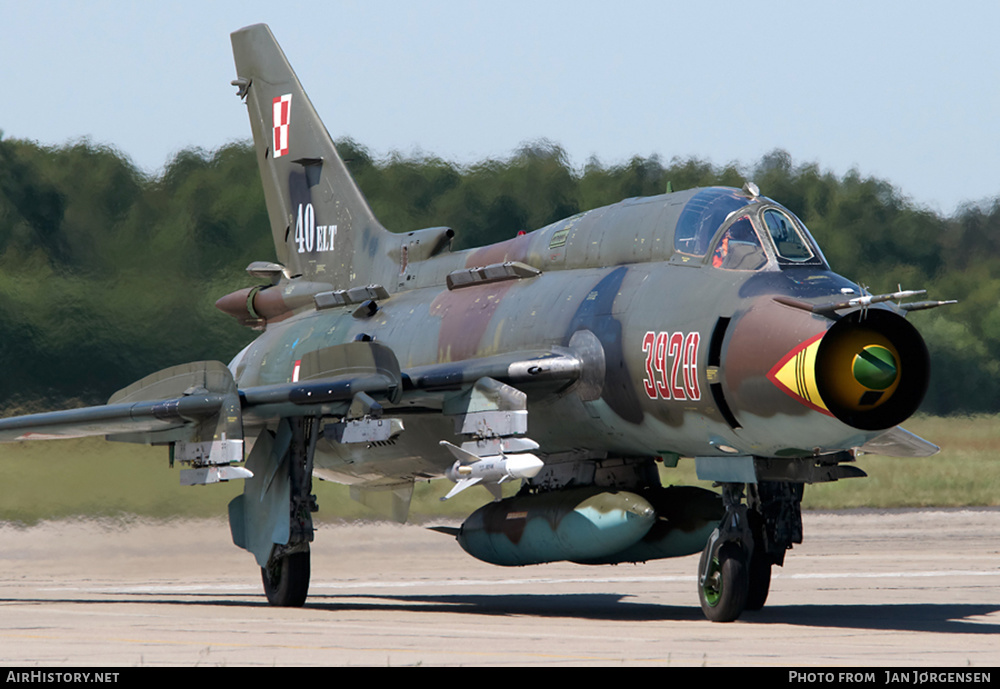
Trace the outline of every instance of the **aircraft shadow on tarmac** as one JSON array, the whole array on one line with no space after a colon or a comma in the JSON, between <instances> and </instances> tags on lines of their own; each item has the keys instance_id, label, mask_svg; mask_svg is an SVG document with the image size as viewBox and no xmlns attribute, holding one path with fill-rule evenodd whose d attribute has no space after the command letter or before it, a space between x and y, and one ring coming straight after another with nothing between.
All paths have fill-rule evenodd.
<instances>
[{"instance_id":1,"label":"aircraft shadow on tarmac","mask_svg":"<svg viewBox=\"0 0 1000 689\"><path fill-rule=\"evenodd\" d=\"M519 615L541 617L574 617L587 620L654 621L704 622L704 616L699 607L630 603L627 595L613 594L518 595L502 594L463 594L459 595L369 596L329 596L337 601L324 602L324 595L310 597L310 607L337 610L393 609L417 612L431 611L488 615ZM817 627L974 634L1000 634L1000 616L994 621L975 622L968 619L1000 613L1000 604L909 604L877 605L818 605L769 606L758 612L744 612L739 621L755 624L784 624Z\"/></svg>"},{"instance_id":2,"label":"aircraft shadow on tarmac","mask_svg":"<svg viewBox=\"0 0 1000 689\"><path fill-rule=\"evenodd\" d=\"M631 603L627 594L479 594L403 595L336 594L313 593L304 607L311 610L325 610L333 614L343 611L397 611L403 613L439 613L502 616L510 615L545 618L577 618L582 620L706 622L700 607ZM1000 634L1000 603L966 604L939 604L832 605L774 605L755 612L746 611L737 622L761 625L796 625L804 627L985 635ZM0 599L0 605L34 603L39 604L66 603L82 605L157 604L168 606L210 606L259 607L290 612L295 609L274 609L264 600L225 597L214 593L184 593L182 599L164 597L162 593L140 594L132 593L112 599ZM971 620L993 615L989 620Z\"/></svg>"}]
</instances>

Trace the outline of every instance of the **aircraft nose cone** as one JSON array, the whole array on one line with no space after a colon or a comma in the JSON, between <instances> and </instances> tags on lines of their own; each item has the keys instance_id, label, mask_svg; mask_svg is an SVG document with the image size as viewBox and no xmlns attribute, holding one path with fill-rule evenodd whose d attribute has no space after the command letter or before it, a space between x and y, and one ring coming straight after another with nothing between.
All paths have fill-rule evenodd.
<instances>
[{"instance_id":1,"label":"aircraft nose cone","mask_svg":"<svg viewBox=\"0 0 1000 689\"><path fill-rule=\"evenodd\" d=\"M896 382L898 375L898 364L891 351L885 347L873 344L865 346L854 358L852 369L854 379L863 386L872 390L885 390Z\"/></svg>"}]
</instances>

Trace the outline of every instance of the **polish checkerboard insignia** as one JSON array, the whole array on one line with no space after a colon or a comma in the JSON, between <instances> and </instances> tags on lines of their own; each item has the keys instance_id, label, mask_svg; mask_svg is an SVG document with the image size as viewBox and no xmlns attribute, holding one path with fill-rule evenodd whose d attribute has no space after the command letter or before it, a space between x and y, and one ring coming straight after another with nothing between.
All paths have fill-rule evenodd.
<instances>
[{"instance_id":1,"label":"polish checkerboard insignia","mask_svg":"<svg viewBox=\"0 0 1000 689\"><path fill-rule=\"evenodd\" d=\"M273 154L275 158L283 156L289 152L289 130L291 94L287 94L282 96L274 98L272 106L273 122Z\"/></svg>"}]
</instances>

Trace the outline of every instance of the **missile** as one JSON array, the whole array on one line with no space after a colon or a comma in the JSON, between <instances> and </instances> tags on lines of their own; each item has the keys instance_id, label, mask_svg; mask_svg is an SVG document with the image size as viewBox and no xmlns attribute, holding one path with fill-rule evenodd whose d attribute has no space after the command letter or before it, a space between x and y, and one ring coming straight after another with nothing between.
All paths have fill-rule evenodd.
<instances>
[{"instance_id":1,"label":"missile","mask_svg":"<svg viewBox=\"0 0 1000 689\"><path fill-rule=\"evenodd\" d=\"M536 476L545 464L536 456L528 452L520 452L508 455L501 449L500 453L481 457L475 454L446 441L440 441L440 445L446 447L456 458L455 464L446 471L446 477L456 483L454 488L440 500L447 500L467 488L482 482L499 501L502 497L499 485L508 479L526 479ZM537 448L538 444L528 441L521 446L532 449Z\"/></svg>"}]
</instances>

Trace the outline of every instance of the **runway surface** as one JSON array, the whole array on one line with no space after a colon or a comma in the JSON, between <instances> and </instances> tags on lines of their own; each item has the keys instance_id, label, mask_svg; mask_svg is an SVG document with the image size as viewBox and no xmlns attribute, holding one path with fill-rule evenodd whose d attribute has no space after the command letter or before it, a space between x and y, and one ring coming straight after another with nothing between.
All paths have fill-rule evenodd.
<instances>
[{"instance_id":1,"label":"runway surface","mask_svg":"<svg viewBox=\"0 0 1000 689\"><path fill-rule=\"evenodd\" d=\"M480 665L765 666L992 667L1000 665L1000 509L805 513L805 542L789 552L784 568L776 568L767 607L732 624L711 624L702 617L695 588L696 556L613 568L559 564L503 569L472 560L451 538L416 525L322 525L313 545L311 595L303 609L275 609L266 605L253 557L232 545L225 522L197 521L145 524L53 522L30 528L0 527L0 664L5 666L280 665Z\"/></svg>"}]
</instances>

